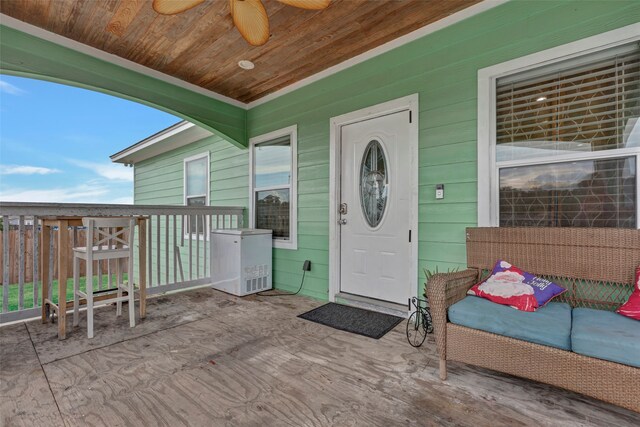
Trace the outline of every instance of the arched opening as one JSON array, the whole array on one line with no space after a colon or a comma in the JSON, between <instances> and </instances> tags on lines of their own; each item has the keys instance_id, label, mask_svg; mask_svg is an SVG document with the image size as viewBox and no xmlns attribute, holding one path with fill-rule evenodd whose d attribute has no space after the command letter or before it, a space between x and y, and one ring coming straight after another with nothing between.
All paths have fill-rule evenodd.
<instances>
[{"instance_id":1,"label":"arched opening","mask_svg":"<svg viewBox=\"0 0 640 427\"><path fill-rule=\"evenodd\" d=\"M151 71L137 65L138 71L117 65L87 54L22 32L5 26L0 26L0 48L2 52L0 59L0 73L49 81L92 90L144 104L184 119L206 129L239 147L247 147L246 126L246 110L239 106L233 105L207 95L202 91L190 90L178 85L153 77Z\"/></svg>"}]
</instances>

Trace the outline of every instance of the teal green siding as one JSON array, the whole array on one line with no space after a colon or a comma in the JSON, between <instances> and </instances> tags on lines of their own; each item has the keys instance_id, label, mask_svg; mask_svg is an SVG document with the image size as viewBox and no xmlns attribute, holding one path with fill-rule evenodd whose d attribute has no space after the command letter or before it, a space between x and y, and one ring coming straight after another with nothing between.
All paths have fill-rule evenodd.
<instances>
[{"instance_id":1,"label":"teal green siding","mask_svg":"<svg viewBox=\"0 0 640 427\"><path fill-rule=\"evenodd\" d=\"M477 148L477 71L482 68L640 21L640 4L636 1L512 1L319 81L249 110L247 119L249 138L294 124L298 124L298 251L275 249L274 254L274 282L279 289L294 290L298 287L303 260L310 259L314 265L307 277L303 293L326 300L328 293L329 169L329 121L331 117L415 93L419 93L419 269L439 267L440 271L465 264L465 227L475 225L477 214ZM182 158L202 151L203 144L210 144L212 164L212 204L248 205L247 152L234 148L228 153L223 147L224 141L198 143L136 166L136 203L181 203ZM434 192L436 183L445 183L446 199L435 201Z\"/></svg>"},{"instance_id":2,"label":"teal green siding","mask_svg":"<svg viewBox=\"0 0 640 427\"><path fill-rule=\"evenodd\" d=\"M208 152L210 156L210 204L218 206L248 206L249 158L247 149L235 147L219 137L211 136L189 145L163 154L135 165L134 174L135 185L134 194L134 204L184 204L184 184L183 167L184 159L193 156Z\"/></svg>"}]
</instances>

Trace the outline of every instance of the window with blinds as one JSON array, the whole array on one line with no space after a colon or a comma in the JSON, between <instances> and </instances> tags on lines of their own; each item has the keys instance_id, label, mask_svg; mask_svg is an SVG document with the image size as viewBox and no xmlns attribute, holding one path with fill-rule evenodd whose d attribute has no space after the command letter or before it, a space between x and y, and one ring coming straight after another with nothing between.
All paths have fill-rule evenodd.
<instances>
[{"instance_id":1,"label":"window with blinds","mask_svg":"<svg viewBox=\"0 0 640 427\"><path fill-rule=\"evenodd\" d=\"M640 47L633 45L555 65L553 69L542 68L496 80L496 131L495 136L497 177L499 184L498 210L500 226L636 227L638 208L637 170L640 157Z\"/></svg>"}]
</instances>

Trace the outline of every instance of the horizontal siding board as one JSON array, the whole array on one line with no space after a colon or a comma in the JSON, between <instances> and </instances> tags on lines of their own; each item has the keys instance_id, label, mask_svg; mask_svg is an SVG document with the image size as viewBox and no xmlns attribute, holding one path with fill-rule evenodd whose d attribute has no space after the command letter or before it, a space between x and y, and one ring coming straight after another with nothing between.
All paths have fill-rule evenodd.
<instances>
[{"instance_id":1,"label":"horizontal siding board","mask_svg":"<svg viewBox=\"0 0 640 427\"><path fill-rule=\"evenodd\" d=\"M429 130L437 127L461 123L469 120L470 113L473 113L474 118L476 116L477 100L473 99L452 104L436 109L421 111L419 117L421 129Z\"/></svg>"},{"instance_id":2,"label":"horizontal siding board","mask_svg":"<svg viewBox=\"0 0 640 427\"><path fill-rule=\"evenodd\" d=\"M433 252L433 246L432 242L425 241L421 241L419 245L419 253L423 255L424 259L428 259L441 262L455 263L466 259L466 246L464 242L442 242L438 244L438 250Z\"/></svg>"},{"instance_id":3,"label":"horizontal siding board","mask_svg":"<svg viewBox=\"0 0 640 427\"><path fill-rule=\"evenodd\" d=\"M298 209L298 222L324 222L328 221L329 215L329 210L326 208L304 207Z\"/></svg>"},{"instance_id":4,"label":"horizontal siding board","mask_svg":"<svg viewBox=\"0 0 640 427\"><path fill-rule=\"evenodd\" d=\"M477 146L476 141L466 141L464 142L454 143L433 147L427 147L419 149L419 157L421 161L421 165L427 166L446 165L473 162L475 162L477 158Z\"/></svg>"},{"instance_id":5,"label":"horizontal siding board","mask_svg":"<svg viewBox=\"0 0 640 427\"><path fill-rule=\"evenodd\" d=\"M474 141L477 139L477 122L474 120L469 120L460 123L443 126L427 130L421 130L420 134L421 140L419 146L421 148L425 148L446 145L463 142Z\"/></svg>"},{"instance_id":6,"label":"horizontal siding board","mask_svg":"<svg viewBox=\"0 0 640 427\"><path fill-rule=\"evenodd\" d=\"M419 182L421 186L426 185L442 183L459 182L473 182L477 181L477 167L476 162L472 161L467 162L458 163L454 169L449 164L443 165L421 166L419 169Z\"/></svg>"},{"instance_id":7,"label":"horizontal siding board","mask_svg":"<svg viewBox=\"0 0 640 427\"><path fill-rule=\"evenodd\" d=\"M420 204L419 211L420 224L429 223L438 223L447 222L465 224L475 224L477 217L477 204L475 201L471 202L462 202L458 203L453 206L451 202L444 202L444 200L431 203ZM445 193L447 193L447 188L445 185ZM435 198L432 192L432 197Z\"/></svg>"},{"instance_id":8,"label":"horizontal siding board","mask_svg":"<svg viewBox=\"0 0 640 427\"><path fill-rule=\"evenodd\" d=\"M323 181L329 183L329 176L328 176L330 167L328 163L319 163L315 165L311 166L304 166L298 168L299 176L298 181L299 183L313 181L318 183Z\"/></svg>"},{"instance_id":9,"label":"horizontal siding board","mask_svg":"<svg viewBox=\"0 0 640 427\"><path fill-rule=\"evenodd\" d=\"M329 192L329 179L313 179L311 180L300 180L298 184L298 190L299 194L306 194L321 193L326 196Z\"/></svg>"}]
</instances>

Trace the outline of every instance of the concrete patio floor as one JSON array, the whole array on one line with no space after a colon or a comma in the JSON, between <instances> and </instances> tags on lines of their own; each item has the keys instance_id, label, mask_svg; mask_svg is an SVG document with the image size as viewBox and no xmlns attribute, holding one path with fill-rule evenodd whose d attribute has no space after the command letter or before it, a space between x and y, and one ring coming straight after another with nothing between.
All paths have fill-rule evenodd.
<instances>
[{"instance_id":1,"label":"concrete patio floor","mask_svg":"<svg viewBox=\"0 0 640 427\"><path fill-rule=\"evenodd\" d=\"M323 303L303 297L235 297L209 289L200 289L149 299L147 318L130 330L126 313L116 321L114 306L96 310L95 339L87 340L84 313L80 327L74 328L68 315L68 339L58 342L54 325L33 321L0 328L0 425L50 426L75 425L259 426L440 425L483 426L487 425L640 426L639 414L560 389L452 362L447 382L439 381L435 345L431 337L420 349L411 348L404 337L404 322L378 341L302 320L295 316Z\"/></svg>"}]
</instances>

